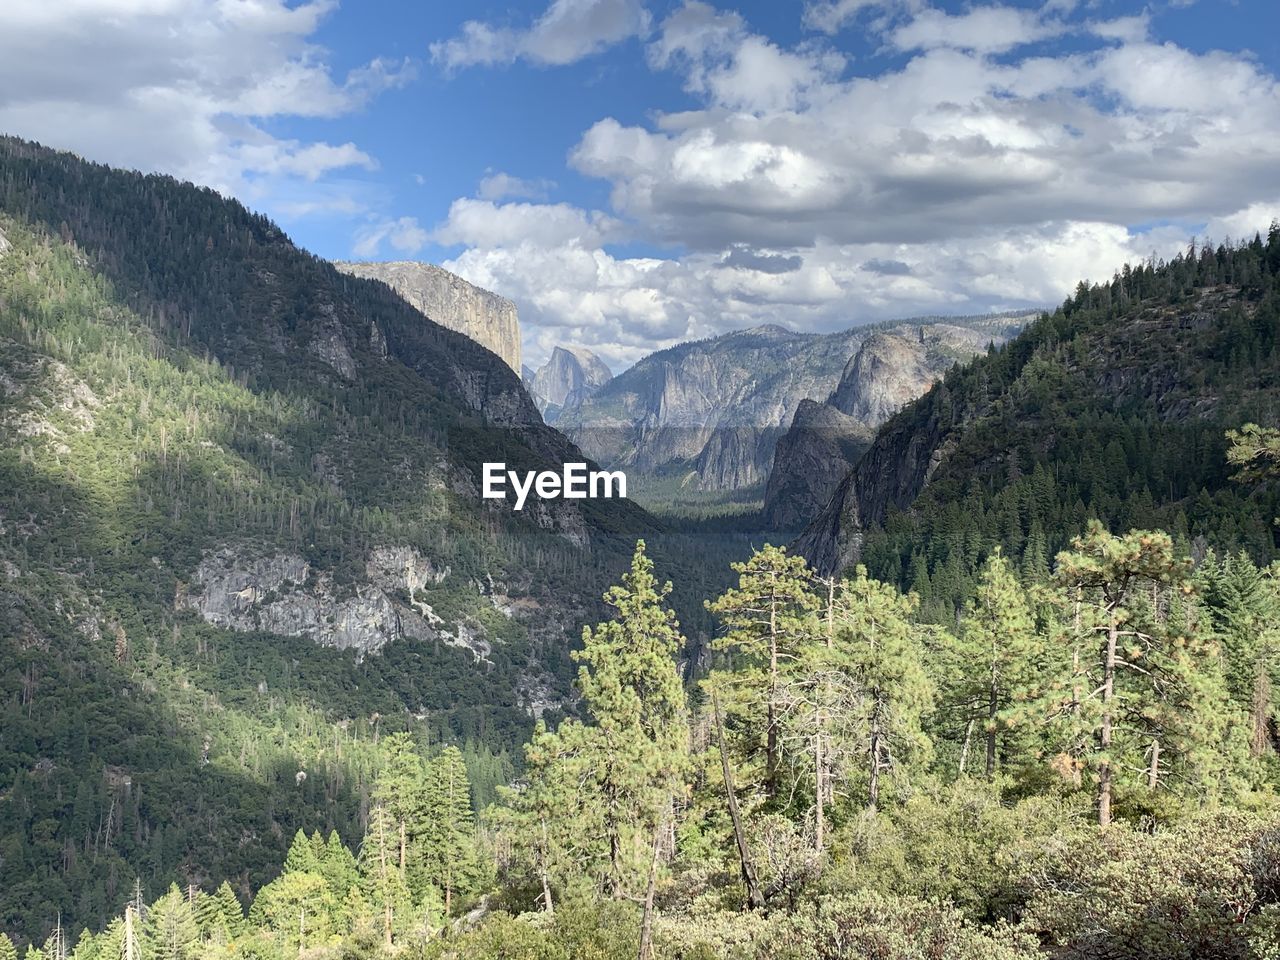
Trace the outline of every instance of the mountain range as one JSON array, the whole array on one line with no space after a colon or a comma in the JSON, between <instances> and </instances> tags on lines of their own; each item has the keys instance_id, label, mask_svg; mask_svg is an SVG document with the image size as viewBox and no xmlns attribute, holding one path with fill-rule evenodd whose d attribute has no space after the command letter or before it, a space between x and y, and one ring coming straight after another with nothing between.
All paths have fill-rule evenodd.
<instances>
[{"instance_id":1,"label":"mountain range","mask_svg":"<svg viewBox=\"0 0 1280 960\"><path fill-rule=\"evenodd\" d=\"M911 357L910 369L896 370L889 355L859 373L866 402L850 414L870 430L883 412L883 397L909 399L924 391L943 370L1004 340L1019 328L1025 314L948 318L923 318L826 334L799 333L773 324L684 344L651 354L595 390L577 405L560 410L555 424L595 460L651 476L673 476L699 490L730 491L764 485L774 461L774 446L791 425L803 400L825 401L832 395L864 341L877 331L922 344L920 355ZM884 387L871 382L884 377Z\"/></svg>"}]
</instances>

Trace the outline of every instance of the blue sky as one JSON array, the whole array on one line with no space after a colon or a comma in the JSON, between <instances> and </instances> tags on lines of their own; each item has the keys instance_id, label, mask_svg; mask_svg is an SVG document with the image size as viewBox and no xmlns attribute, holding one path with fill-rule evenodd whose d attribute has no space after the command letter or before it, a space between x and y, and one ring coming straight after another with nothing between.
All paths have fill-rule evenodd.
<instances>
[{"instance_id":1,"label":"blue sky","mask_svg":"<svg viewBox=\"0 0 1280 960\"><path fill-rule=\"evenodd\" d=\"M1171 254L1197 235L1219 238L1264 229L1280 208L1280 4L1275 0L971 0L829 0L742 4L631 0L546 0L512 3L405 0L10 0L0 8L0 130L75 150L97 160L169 172L214 186L275 217L301 245L332 259L429 259L512 298L520 308L527 357L536 363L557 343L588 346L616 369L671 343L768 321L818 331L899 316L976 312L1057 302L1083 277L1103 278L1126 259Z\"/></svg>"}]
</instances>

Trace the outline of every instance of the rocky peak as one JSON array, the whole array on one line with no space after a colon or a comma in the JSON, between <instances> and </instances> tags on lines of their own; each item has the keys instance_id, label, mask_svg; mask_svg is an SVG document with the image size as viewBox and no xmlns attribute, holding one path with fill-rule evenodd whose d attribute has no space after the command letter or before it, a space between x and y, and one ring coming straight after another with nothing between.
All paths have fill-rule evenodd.
<instances>
[{"instance_id":1,"label":"rocky peak","mask_svg":"<svg viewBox=\"0 0 1280 960\"><path fill-rule=\"evenodd\" d=\"M888 333L876 332L867 338L846 366L839 383L828 402L835 409L869 427L878 427L906 403L923 393L933 382L940 371L928 363L927 349L921 338L912 339Z\"/></svg>"},{"instance_id":2,"label":"rocky peak","mask_svg":"<svg viewBox=\"0 0 1280 960\"><path fill-rule=\"evenodd\" d=\"M350 275L382 281L392 288L409 304L435 322L469 337L495 353L517 373L521 372L521 340L516 307L510 300L474 285L452 273L432 264L414 261L391 261L387 262L335 262L334 267Z\"/></svg>"},{"instance_id":3,"label":"rocky peak","mask_svg":"<svg viewBox=\"0 0 1280 960\"><path fill-rule=\"evenodd\" d=\"M612 372L600 358L586 348L556 346L546 363L525 380L548 424L554 422L562 411L576 407L613 379Z\"/></svg>"}]
</instances>

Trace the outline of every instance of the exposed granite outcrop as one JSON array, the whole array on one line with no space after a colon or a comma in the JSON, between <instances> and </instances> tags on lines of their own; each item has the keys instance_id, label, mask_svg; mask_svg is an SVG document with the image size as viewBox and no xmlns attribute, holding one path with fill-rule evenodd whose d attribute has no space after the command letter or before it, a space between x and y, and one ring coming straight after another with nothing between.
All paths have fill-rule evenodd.
<instances>
[{"instance_id":1,"label":"exposed granite outcrop","mask_svg":"<svg viewBox=\"0 0 1280 960\"><path fill-rule=\"evenodd\" d=\"M803 399L798 408L790 429L778 442L775 449L775 463L766 487L764 522L770 529L793 531L801 528L820 511L871 441L874 432L862 422L831 405Z\"/></svg>"},{"instance_id":2,"label":"exposed granite outcrop","mask_svg":"<svg viewBox=\"0 0 1280 960\"><path fill-rule=\"evenodd\" d=\"M952 362L948 353L931 348L929 328L920 327L913 338L879 331L867 337L845 367L840 380L824 404L803 400L785 436L778 442L765 494L765 521L776 530L797 530L818 514L872 440L875 430L907 403L924 393Z\"/></svg>"},{"instance_id":3,"label":"exposed granite outcrop","mask_svg":"<svg viewBox=\"0 0 1280 960\"><path fill-rule=\"evenodd\" d=\"M574 409L613 379L612 371L592 352L583 348L555 346L547 362L536 371L529 371L524 377L526 385L548 424L555 423L563 411Z\"/></svg>"},{"instance_id":4,"label":"exposed granite outcrop","mask_svg":"<svg viewBox=\"0 0 1280 960\"><path fill-rule=\"evenodd\" d=\"M856 328L832 334L807 334L768 325L685 344L650 355L557 416L556 424L594 460L648 474L677 469L689 470L702 490L743 489L763 483L769 474L778 440L791 427L801 400L828 400L847 378L857 395L848 398L851 415L871 426L883 422L893 410L928 387L939 371L1006 338L1022 326L1023 316L955 318L947 322L905 321L876 328ZM870 337L877 342L855 371L853 361Z\"/></svg>"},{"instance_id":5,"label":"exposed granite outcrop","mask_svg":"<svg viewBox=\"0 0 1280 960\"><path fill-rule=\"evenodd\" d=\"M235 631L260 631L288 636L305 636L322 645L355 650L359 658L379 651L388 643L407 637L422 639L439 638L472 647L472 643L441 630L442 621L427 604L415 598L417 590L448 575L409 547L384 547L373 550L366 564L368 580L350 587L338 587L328 573L315 570L299 555L281 552L251 557L248 548L227 546L204 555L189 585L180 586L174 605L179 609L193 610L209 623Z\"/></svg>"},{"instance_id":6,"label":"exposed granite outcrop","mask_svg":"<svg viewBox=\"0 0 1280 960\"><path fill-rule=\"evenodd\" d=\"M458 276L433 264L411 261L385 262L335 262L335 266L344 273L385 282L410 304L435 322L465 335L497 354L518 376L521 371L521 340L516 306L508 299L469 283Z\"/></svg>"}]
</instances>

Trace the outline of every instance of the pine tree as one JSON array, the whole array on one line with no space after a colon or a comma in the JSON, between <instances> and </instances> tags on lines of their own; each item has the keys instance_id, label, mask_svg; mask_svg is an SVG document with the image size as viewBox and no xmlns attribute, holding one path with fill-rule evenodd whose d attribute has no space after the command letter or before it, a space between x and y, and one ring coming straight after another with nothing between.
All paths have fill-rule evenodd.
<instances>
[{"instance_id":1,"label":"pine tree","mask_svg":"<svg viewBox=\"0 0 1280 960\"><path fill-rule=\"evenodd\" d=\"M320 861L316 854L314 845L310 838L300 828L296 833L285 860L283 867L283 873L321 873Z\"/></svg>"},{"instance_id":2,"label":"pine tree","mask_svg":"<svg viewBox=\"0 0 1280 960\"><path fill-rule=\"evenodd\" d=\"M98 941L88 928L82 930L70 955L71 960L103 960ZM0 949L0 960L5 960L2 947Z\"/></svg>"},{"instance_id":3,"label":"pine tree","mask_svg":"<svg viewBox=\"0 0 1280 960\"><path fill-rule=\"evenodd\" d=\"M254 900L250 913L250 920L253 925L275 931L293 948L302 950L322 943L337 930L336 918L338 906L323 876L312 872L292 872L283 874L260 890Z\"/></svg>"},{"instance_id":4,"label":"pine tree","mask_svg":"<svg viewBox=\"0 0 1280 960\"><path fill-rule=\"evenodd\" d=\"M675 797L681 791L688 761L688 736L684 688L674 659L686 643L674 616L665 603L672 584L659 585L642 541L638 541L629 572L605 594L604 601L616 611L609 621L583 631L583 649L573 655L581 664L577 683L594 724L588 740L609 854L604 889L612 896L621 898L632 885L630 879L646 872L648 845L639 838L660 832L669 821Z\"/></svg>"},{"instance_id":5,"label":"pine tree","mask_svg":"<svg viewBox=\"0 0 1280 960\"><path fill-rule=\"evenodd\" d=\"M832 656L838 666L863 692L858 719L865 734L862 751L867 775L867 809L874 814L880 805L882 774L901 771L909 761L923 759L931 747L922 729L922 719L932 707L935 689L925 669L925 630L911 619L918 601L914 595L901 595L894 587L868 578L866 568L858 566L855 577L842 583L834 611L835 640Z\"/></svg>"},{"instance_id":6,"label":"pine tree","mask_svg":"<svg viewBox=\"0 0 1280 960\"><path fill-rule=\"evenodd\" d=\"M424 800L429 817L423 839L423 855L429 879L443 892L445 916L451 915L454 892L475 878L478 868L474 819L471 807L471 791L463 756L457 747L449 746L433 759L429 766Z\"/></svg>"},{"instance_id":7,"label":"pine tree","mask_svg":"<svg viewBox=\"0 0 1280 960\"><path fill-rule=\"evenodd\" d=\"M328 883L332 892L339 903L345 902L350 891L358 884L359 876L357 861L348 848L343 844L337 831L331 831L325 845L325 850L320 865L320 870Z\"/></svg>"},{"instance_id":8,"label":"pine tree","mask_svg":"<svg viewBox=\"0 0 1280 960\"><path fill-rule=\"evenodd\" d=\"M174 884L166 894L153 904L147 914L143 934L144 951L149 960L193 960L200 956L200 932L191 905Z\"/></svg>"},{"instance_id":9,"label":"pine tree","mask_svg":"<svg viewBox=\"0 0 1280 960\"><path fill-rule=\"evenodd\" d=\"M1216 627L1222 636L1230 669L1228 681L1232 697L1249 713L1249 751L1255 758L1273 752L1271 729L1275 715L1275 674L1280 656L1280 595L1275 570L1260 571L1249 557L1241 551L1217 565L1206 561L1205 587Z\"/></svg>"},{"instance_id":10,"label":"pine tree","mask_svg":"<svg viewBox=\"0 0 1280 960\"><path fill-rule=\"evenodd\" d=\"M5 933L0 933L0 960L17 960L17 951L11 939Z\"/></svg>"},{"instance_id":11,"label":"pine tree","mask_svg":"<svg viewBox=\"0 0 1280 960\"><path fill-rule=\"evenodd\" d=\"M1161 749L1158 724L1152 722L1161 682L1175 682L1170 658L1177 648L1164 624L1140 607L1148 593L1168 587L1189 591L1188 563L1175 557L1172 539L1164 532L1133 531L1122 537L1113 536L1096 519L1072 543L1072 550L1058 555L1056 578L1065 590L1069 611L1066 638L1072 661L1050 698L1049 719L1064 721L1074 730L1081 761L1092 770L1097 782L1096 802L1098 822L1103 828L1110 825L1116 777L1136 752Z\"/></svg>"},{"instance_id":12,"label":"pine tree","mask_svg":"<svg viewBox=\"0 0 1280 960\"><path fill-rule=\"evenodd\" d=\"M812 612L819 606L811 587L811 576L802 557L787 555L785 549L766 545L745 562L733 564L740 583L706 607L723 621L728 632L714 644L716 649L728 649L740 658L725 686L727 711L743 716L749 739L748 757L757 751L763 740L765 793L772 798L779 792L781 714L787 672L795 663L804 645L813 638Z\"/></svg>"},{"instance_id":13,"label":"pine tree","mask_svg":"<svg viewBox=\"0 0 1280 960\"><path fill-rule=\"evenodd\" d=\"M221 930L221 941L231 940L243 934L245 923L243 908L233 889L227 882L223 881L208 901L209 917L206 928L206 936L214 937L214 931Z\"/></svg>"},{"instance_id":14,"label":"pine tree","mask_svg":"<svg viewBox=\"0 0 1280 960\"><path fill-rule=\"evenodd\" d=\"M409 848L414 839L414 832L424 820L424 806L423 789L426 772L409 733L396 733L382 740L383 765L375 781L374 800L382 805L393 820L397 842L397 867L403 875L408 875L410 854Z\"/></svg>"},{"instance_id":15,"label":"pine tree","mask_svg":"<svg viewBox=\"0 0 1280 960\"><path fill-rule=\"evenodd\" d=\"M997 550L987 561L981 570L976 598L970 605L960 625L959 640L966 726L971 730L976 720L985 735L985 776L994 776L998 760L998 742L1001 731L1007 727L1016 696L1025 691L1035 670L1041 647L1029 600L1006 558Z\"/></svg>"},{"instance_id":16,"label":"pine tree","mask_svg":"<svg viewBox=\"0 0 1280 960\"><path fill-rule=\"evenodd\" d=\"M369 823L359 853L360 884L359 889L364 901L375 916L385 943L390 946L395 935L408 928L412 919L412 898L404 875L398 865L398 834L395 821L382 804L376 804L370 811Z\"/></svg>"}]
</instances>

